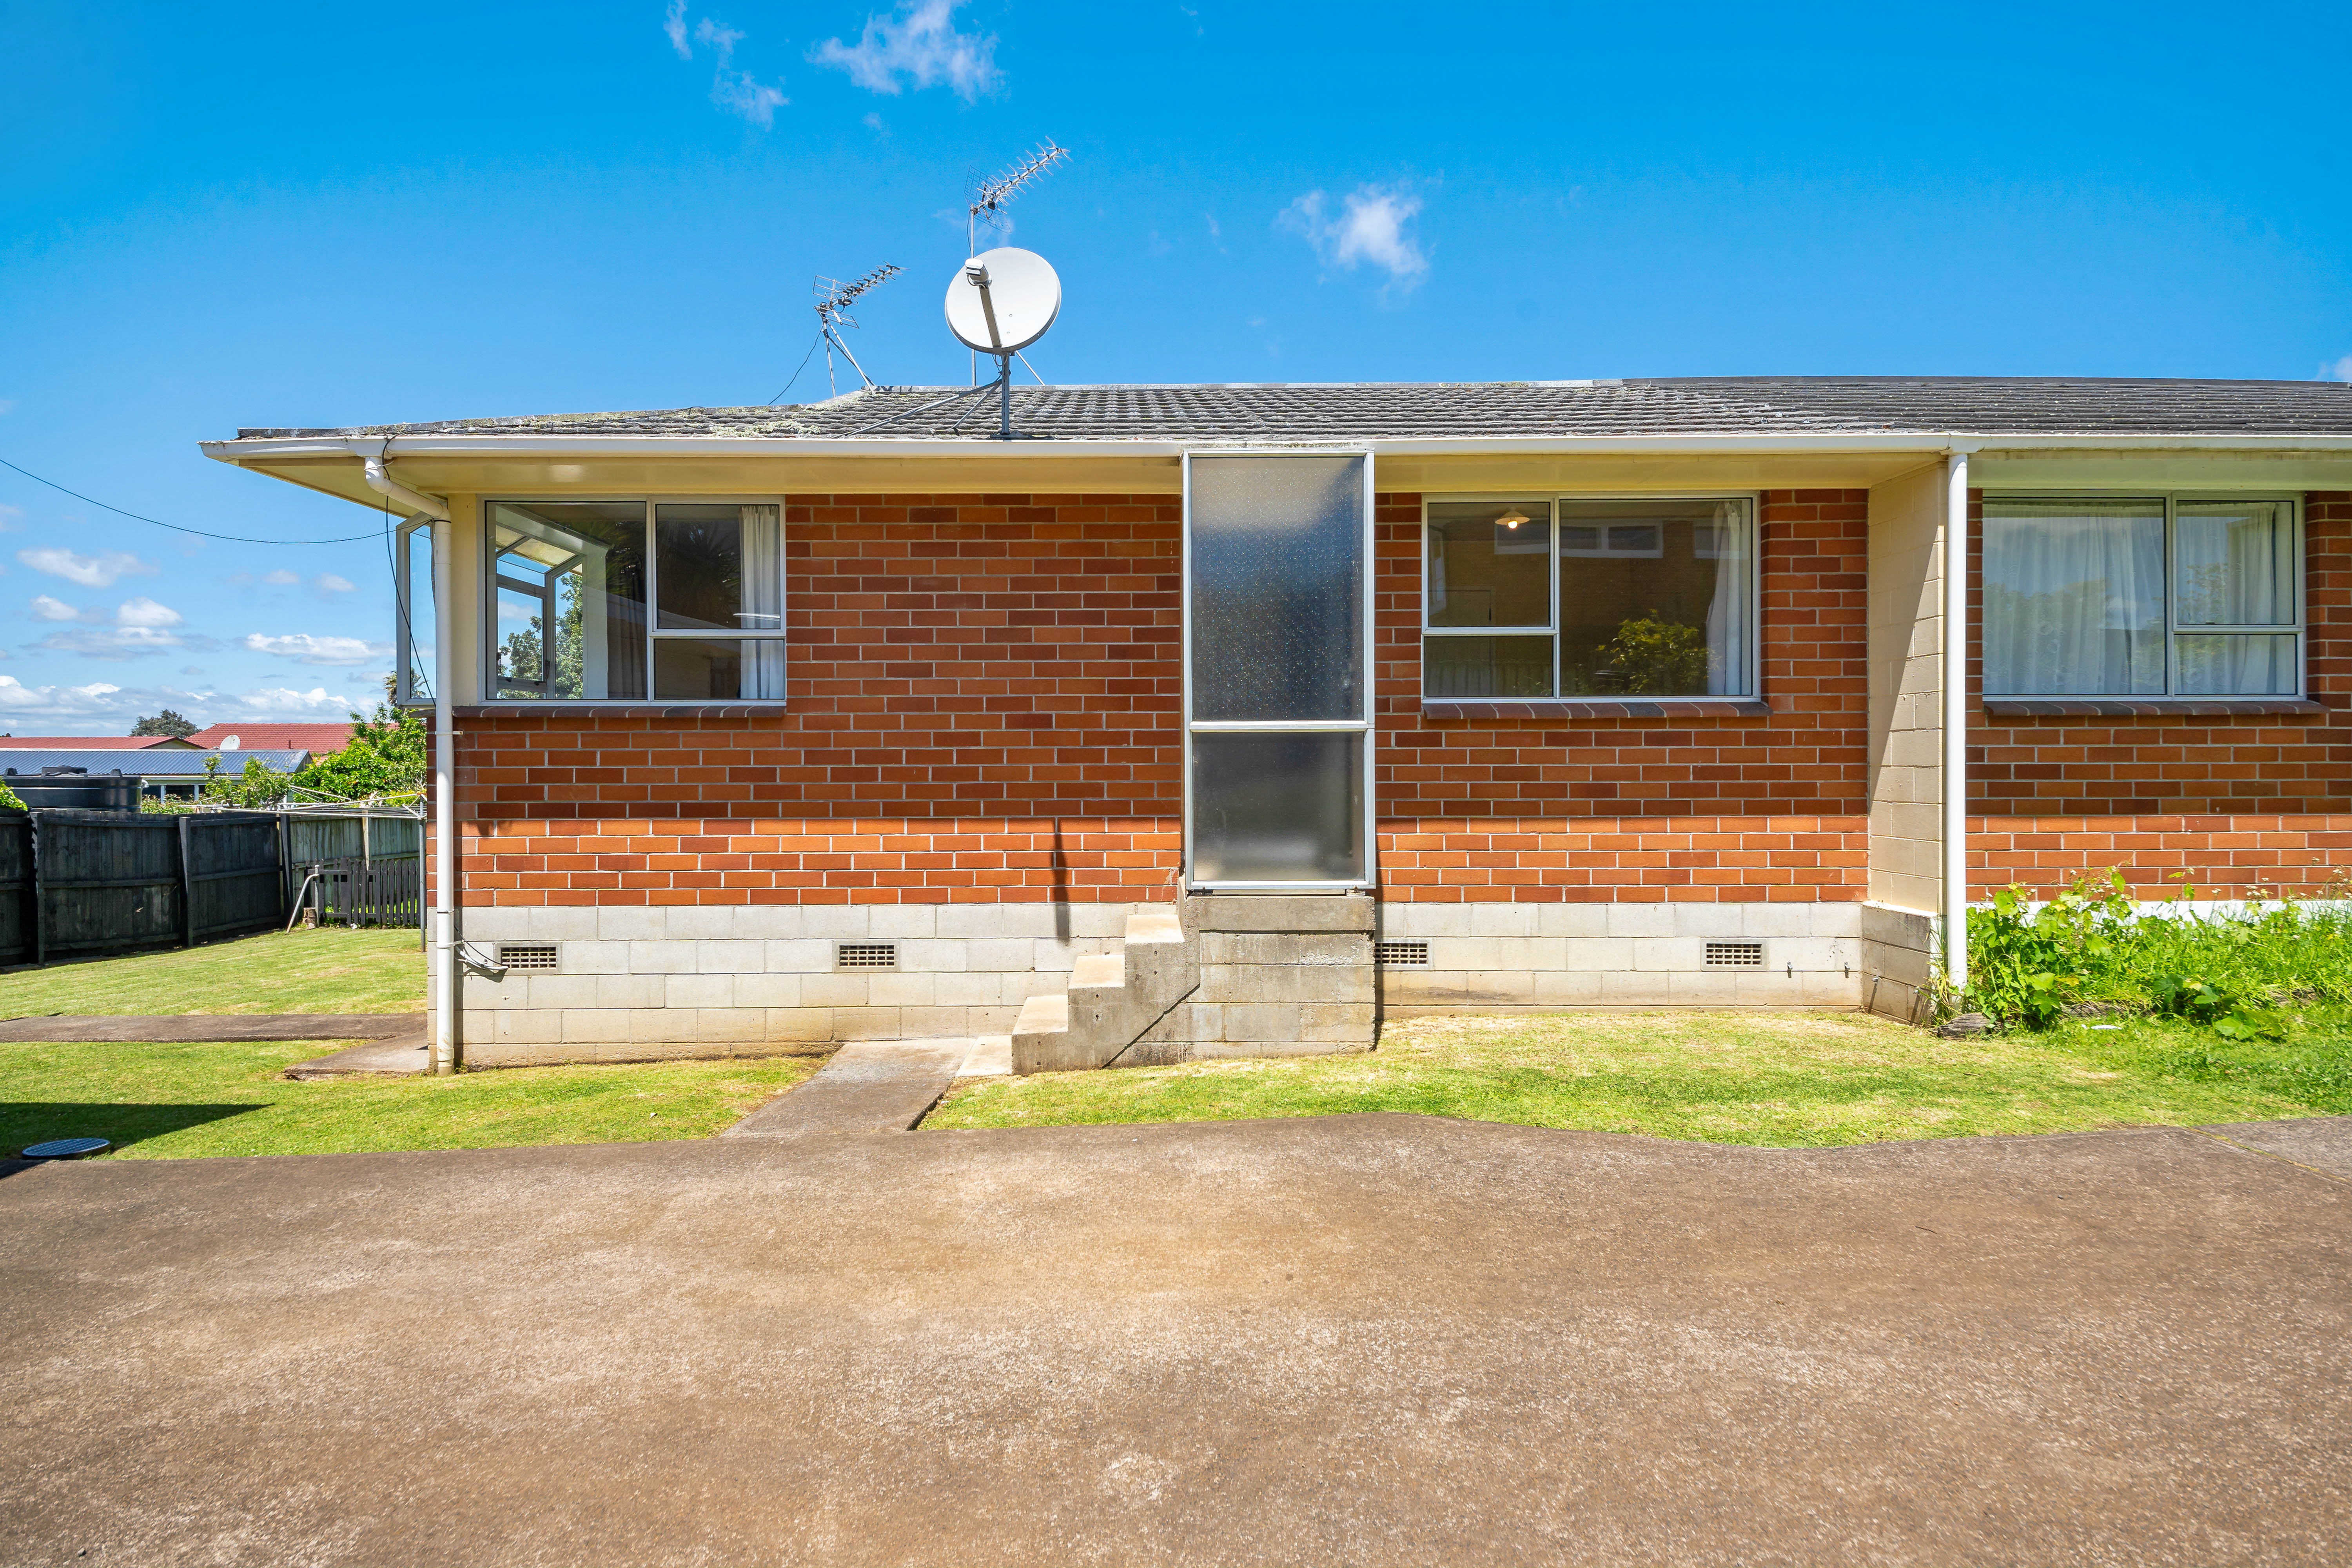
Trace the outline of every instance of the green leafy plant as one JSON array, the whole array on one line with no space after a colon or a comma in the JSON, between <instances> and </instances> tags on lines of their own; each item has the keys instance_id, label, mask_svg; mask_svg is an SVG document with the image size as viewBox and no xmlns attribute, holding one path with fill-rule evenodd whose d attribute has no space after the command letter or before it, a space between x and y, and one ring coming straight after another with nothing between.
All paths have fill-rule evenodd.
<instances>
[{"instance_id":1,"label":"green leafy plant","mask_svg":"<svg viewBox=\"0 0 2352 1568\"><path fill-rule=\"evenodd\" d=\"M0 809L25 811L28 809L25 802L8 786L4 783L0 783Z\"/></svg>"},{"instance_id":2,"label":"green leafy plant","mask_svg":"<svg viewBox=\"0 0 2352 1568\"><path fill-rule=\"evenodd\" d=\"M1996 893L1990 909L1969 911L1969 932L1971 973L1964 1004L2001 1024L2044 1028L2084 997L2095 974L2116 953L2115 927L2128 923L2134 906L2127 885L2118 871L2111 876L2109 891L2095 896L2082 880L2035 910L2021 889L2013 887Z\"/></svg>"},{"instance_id":3,"label":"green leafy plant","mask_svg":"<svg viewBox=\"0 0 2352 1568\"><path fill-rule=\"evenodd\" d=\"M1654 611L1622 623L1613 637L1598 651L1598 662L1610 674L1610 687L1620 693L1669 695L1700 693L1706 691L1709 657L1702 628L1674 623Z\"/></svg>"}]
</instances>

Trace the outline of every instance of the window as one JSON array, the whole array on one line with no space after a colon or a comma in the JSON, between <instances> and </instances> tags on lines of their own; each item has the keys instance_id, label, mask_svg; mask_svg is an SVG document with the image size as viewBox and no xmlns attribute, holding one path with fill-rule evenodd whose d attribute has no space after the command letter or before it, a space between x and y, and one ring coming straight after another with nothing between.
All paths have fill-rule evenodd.
<instances>
[{"instance_id":1,"label":"window","mask_svg":"<svg viewBox=\"0 0 2352 1568\"><path fill-rule=\"evenodd\" d=\"M1752 498L1626 499L1504 497L1433 500L1426 505L1423 695L1434 699L1744 696L1753 692L1754 538Z\"/></svg>"},{"instance_id":2,"label":"window","mask_svg":"<svg viewBox=\"0 0 2352 1568\"><path fill-rule=\"evenodd\" d=\"M420 517L403 523L396 535L394 568L396 643L395 706L429 706L433 705L436 652L432 640L436 625L431 519Z\"/></svg>"},{"instance_id":3,"label":"window","mask_svg":"<svg viewBox=\"0 0 2352 1568\"><path fill-rule=\"evenodd\" d=\"M2148 496L1990 496L1983 504L1984 690L1991 696L2296 696L2302 690L2300 546L2294 504L2286 499L2221 500L2153 494Z\"/></svg>"},{"instance_id":4,"label":"window","mask_svg":"<svg viewBox=\"0 0 2352 1568\"><path fill-rule=\"evenodd\" d=\"M492 501L486 511L491 565L493 696L507 699L707 701L779 700L785 696L782 509L776 503L626 501Z\"/></svg>"}]
</instances>

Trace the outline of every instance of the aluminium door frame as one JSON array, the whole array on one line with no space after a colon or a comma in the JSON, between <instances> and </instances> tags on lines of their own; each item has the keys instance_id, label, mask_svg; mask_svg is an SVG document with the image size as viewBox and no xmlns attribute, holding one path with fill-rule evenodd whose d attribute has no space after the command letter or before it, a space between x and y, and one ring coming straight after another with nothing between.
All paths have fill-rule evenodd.
<instances>
[{"instance_id":1,"label":"aluminium door frame","mask_svg":"<svg viewBox=\"0 0 2352 1568\"><path fill-rule=\"evenodd\" d=\"M1378 886L1375 735L1377 652L1374 637L1377 575L1374 447L1367 445L1305 447L1214 447L1185 451L1181 458L1180 578L1181 838L1180 880L1185 891L1328 893L1372 889ZM1360 589L1360 720L1209 721L1197 723L1193 717L1192 464L1195 458L1361 458ZM1200 882L1193 875L1193 734L1211 733L1353 732L1361 734L1361 853L1364 876L1354 880Z\"/></svg>"}]
</instances>

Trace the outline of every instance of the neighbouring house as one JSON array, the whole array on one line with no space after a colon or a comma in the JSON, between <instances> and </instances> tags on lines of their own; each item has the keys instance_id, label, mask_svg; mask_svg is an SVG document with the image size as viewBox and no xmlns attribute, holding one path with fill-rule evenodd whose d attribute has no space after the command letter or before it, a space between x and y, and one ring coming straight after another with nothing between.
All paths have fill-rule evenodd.
<instances>
[{"instance_id":1,"label":"neighbouring house","mask_svg":"<svg viewBox=\"0 0 2352 1568\"><path fill-rule=\"evenodd\" d=\"M349 722L331 723L258 721L213 724L188 735L187 742L200 749L237 751L297 750L321 756L341 751L349 742L353 726Z\"/></svg>"},{"instance_id":2,"label":"neighbouring house","mask_svg":"<svg viewBox=\"0 0 2352 1568\"><path fill-rule=\"evenodd\" d=\"M188 741L174 737L160 735L121 736L26 736L0 735L0 750L42 750L121 751L155 749L180 750L198 749Z\"/></svg>"},{"instance_id":3,"label":"neighbouring house","mask_svg":"<svg viewBox=\"0 0 2352 1568\"><path fill-rule=\"evenodd\" d=\"M208 455L378 510L388 493L418 504L400 532L402 700L450 703L463 940L462 1047L473 1064L758 1050L788 1041L1011 1032L1022 1068L1363 1047L1384 1016L1433 1010L1698 1005L1867 1007L1914 1017L1968 899L2120 867L2145 896L2326 890L2352 865L2352 386L2328 384L1992 378L1738 378L1468 384L1070 386L1013 391L1011 441L942 389L880 387L820 404L240 432ZM430 595L437 536L448 602Z\"/></svg>"},{"instance_id":4,"label":"neighbouring house","mask_svg":"<svg viewBox=\"0 0 2352 1568\"><path fill-rule=\"evenodd\" d=\"M20 780L67 779L85 775L91 778L115 773L139 779L139 794L157 799L194 799L200 795L215 762L227 777L238 775L248 759L257 760L271 773L292 774L309 763L310 753L298 750L235 751L227 752L157 747L132 752L77 747L37 750L9 750L0 754L0 775L14 787Z\"/></svg>"}]
</instances>

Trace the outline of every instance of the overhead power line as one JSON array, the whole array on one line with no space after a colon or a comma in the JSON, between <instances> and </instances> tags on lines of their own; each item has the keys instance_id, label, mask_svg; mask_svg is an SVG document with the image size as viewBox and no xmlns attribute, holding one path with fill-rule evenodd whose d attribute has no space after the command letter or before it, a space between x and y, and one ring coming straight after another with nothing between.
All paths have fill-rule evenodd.
<instances>
[{"instance_id":1,"label":"overhead power line","mask_svg":"<svg viewBox=\"0 0 2352 1568\"><path fill-rule=\"evenodd\" d=\"M0 458L0 465L40 484L89 504L130 519L175 531L219 541L273 545L317 545L377 539L377 532L324 539L279 540L232 535L191 528L132 512L87 496L33 473L5 458Z\"/></svg>"}]
</instances>

